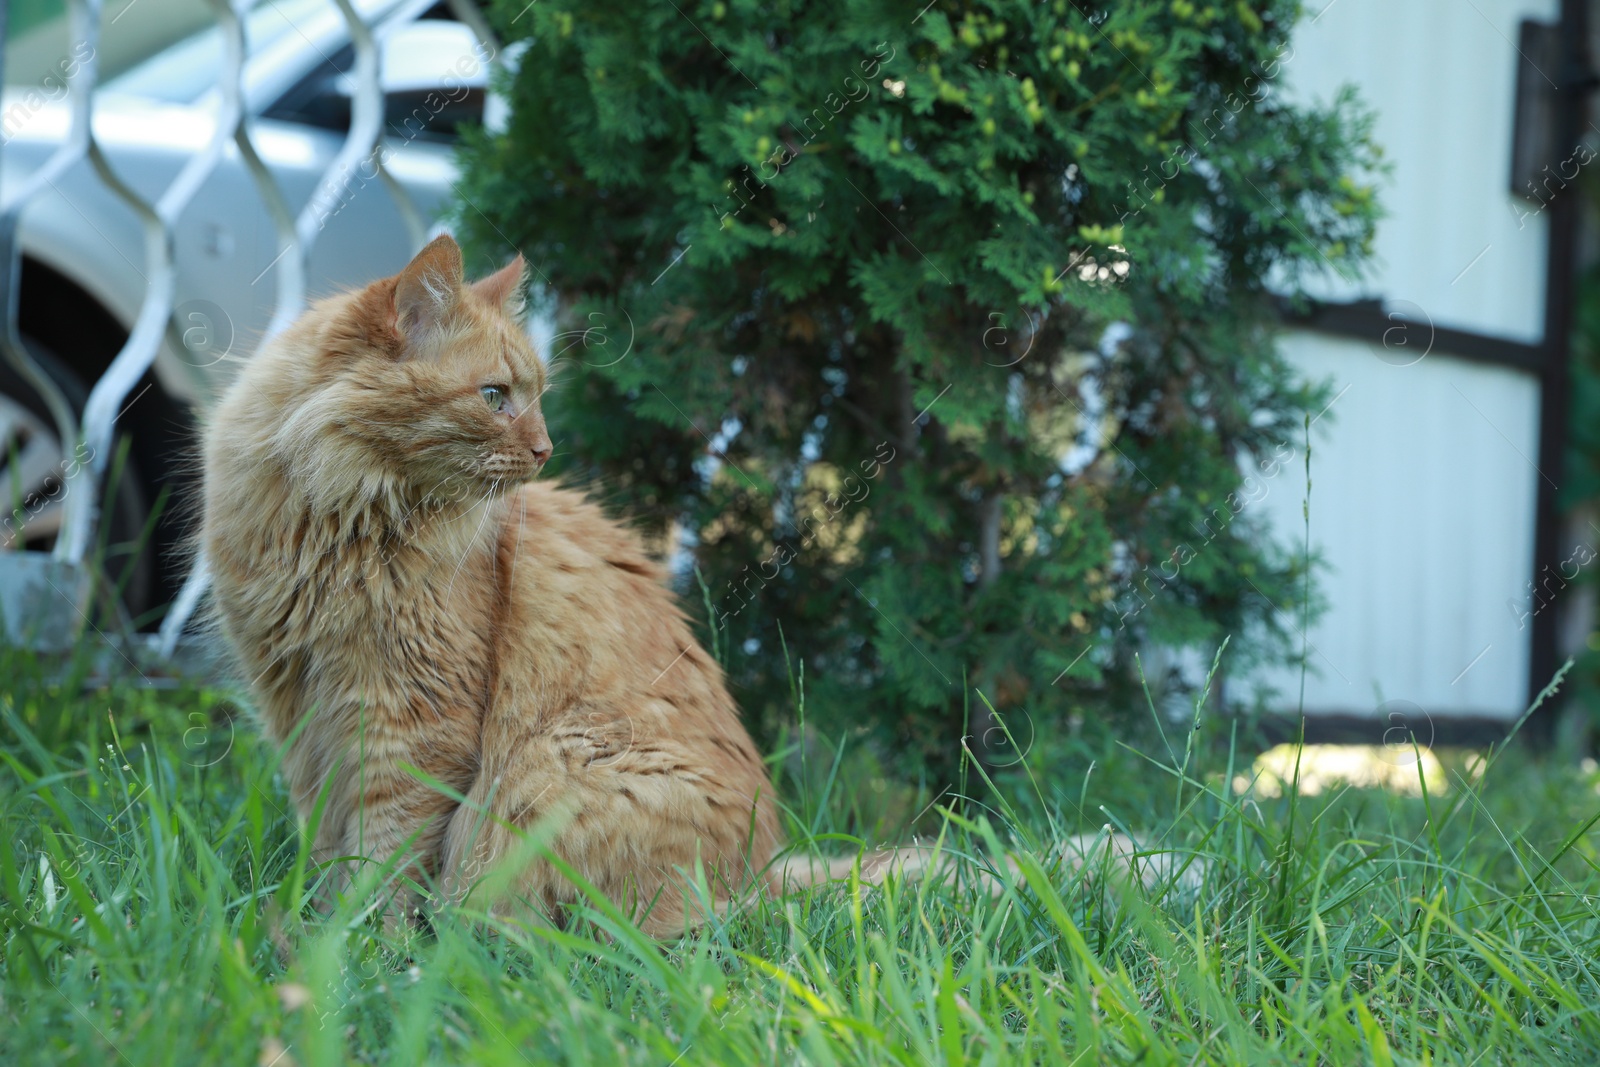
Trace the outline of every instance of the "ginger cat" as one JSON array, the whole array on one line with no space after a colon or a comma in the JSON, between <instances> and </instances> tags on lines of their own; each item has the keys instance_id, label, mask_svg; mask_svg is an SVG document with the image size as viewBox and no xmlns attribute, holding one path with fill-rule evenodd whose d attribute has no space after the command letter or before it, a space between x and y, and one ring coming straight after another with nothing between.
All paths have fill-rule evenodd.
<instances>
[{"instance_id":1,"label":"ginger cat","mask_svg":"<svg viewBox=\"0 0 1600 1067\"><path fill-rule=\"evenodd\" d=\"M222 629L243 662L268 737L289 745L283 767L296 807L308 818L324 788L329 793L313 847L319 860L352 855L383 861L405 846L404 869L458 897L529 828L551 815L564 820L551 848L613 901L654 906L642 923L652 934L679 931L685 923L682 875L700 863L722 897L763 878L780 838L771 782L713 660L702 650L638 537L576 492L532 481L552 452L540 406L546 371L516 320L524 272L522 259L476 284L465 284L460 249L447 235L429 244L399 275L319 303L245 366L205 429L203 548L209 559ZM554 914L577 892L548 862L536 861L518 875L513 895ZM470 799L462 806L405 770L407 763Z\"/></svg>"}]
</instances>

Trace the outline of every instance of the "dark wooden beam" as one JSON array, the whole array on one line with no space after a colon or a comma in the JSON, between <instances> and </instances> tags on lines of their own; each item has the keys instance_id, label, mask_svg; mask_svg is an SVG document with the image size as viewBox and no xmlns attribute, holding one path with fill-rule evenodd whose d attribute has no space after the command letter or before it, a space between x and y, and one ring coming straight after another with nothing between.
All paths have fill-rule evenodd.
<instances>
[{"instance_id":1,"label":"dark wooden beam","mask_svg":"<svg viewBox=\"0 0 1600 1067\"><path fill-rule=\"evenodd\" d=\"M1543 574L1558 572L1562 558L1559 487L1563 481L1570 399L1569 366L1582 202L1574 186L1557 194L1549 208L1544 335L1545 365L1541 375L1541 410L1536 513L1534 572L1536 585ZM1561 0L1560 34L1565 50L1562 67L1555 75L1560 91L1555 144L1559 159L1574 150L1584 136L1587 100L1594 83L1587 52L1587 0ZM1554 675L1561 661L1557 610L1536 612L1532 621L1528 699L1530 704ZM1535 745L1547 746L1553 741L1557 719L1564 705L1561 693L1535 711L1526 728Z\"/></svg>"},{"instance_id":2,"label":"dark wooden beam","mask_svg":"<svg viewBox=\"0 0 1600 1067\"><path fill-rule=\"evenodd\" d=\"M1305 725L1305 742L1312 744L1357 744L1410 748L1414 736L1417 746L1433 748L1483 748L1506 739L1515 720L1470 715L1462 716L1441 715L1429 717L1420 722L1403 722L1359 712L1307 714ZM1300 718L1292 716L1271 716L1259 720L1260 739L1269 744L1295 742L1300 736Z\"/></svg>"},{"instance_id":3,"label":"dark wooden beam","mask_svg":"<svg viewBox=\"0 0 1600 1067\"><path fill-rule=\"evenodd\" d=\"M1380 347L1400 329L1406 332L1408 349L1414 348L1419 359L1424 353L1513 368L1542 375L1548 366L1551 354L1543 344L1535 345L1408 319L1394 311L1386 311L1380 299L1345 303L1318 303L1303 311L1295 311L1284 305L1283 312L1285 325L1364 341Z\"/></svg>"}]
</instances>

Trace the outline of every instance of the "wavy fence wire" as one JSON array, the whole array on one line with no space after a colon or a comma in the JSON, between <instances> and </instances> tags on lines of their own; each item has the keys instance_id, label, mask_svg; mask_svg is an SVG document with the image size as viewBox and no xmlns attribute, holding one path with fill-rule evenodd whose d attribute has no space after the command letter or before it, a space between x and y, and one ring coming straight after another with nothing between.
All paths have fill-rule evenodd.
<instances>
[{"instance_id":1,"label":"wavy fence wire","mask_svg":"<svg viewBox=\"0 0 1600 1067\"><path fill-rule=\"evenodd\" d=\"M208 144L189 158L157 198L142 197L108 159L94 131L104 0L68 0L69 33L83 60L67 79L71 118L68 133L47 161L0 199L0 290L5 298L0 354L43 399L67 453L77 445L88 459L76 472L73 492L63 494L60 530L52 554L25 553L44 575L81 567L96 537L101 497L118 417L133 387L152 367L163 344L183 331L175 316L174 232L179 217L231 149L248 172L276 234L276 301L263 338L270 338L288 327L306 305L309 256L328 217L336 212L360 169L370 168L395 202L415 250L428 236L422 214L389 170L383 149L385 104L375 28L397 5L391 0L331 0L346 22L353 51L351 122L343 142L297 213L255 146L245 98L246 47L245 18L257 4L235 0L208 0L221 34L220 102ZM18 226L27 207L67 172L86 163L110 192L136 215L143 230L145 293L125 344L90 390L81 419L24 345L19 325L22 255ZM161 655L171 657L209 582L202 558L170 609L154 645ZM492 65L499 54L486 20L470 0L448 0L450 11L476 35ZM62 593L62 606L87 619L87 582Z\"/></svg>"}]
</instances>

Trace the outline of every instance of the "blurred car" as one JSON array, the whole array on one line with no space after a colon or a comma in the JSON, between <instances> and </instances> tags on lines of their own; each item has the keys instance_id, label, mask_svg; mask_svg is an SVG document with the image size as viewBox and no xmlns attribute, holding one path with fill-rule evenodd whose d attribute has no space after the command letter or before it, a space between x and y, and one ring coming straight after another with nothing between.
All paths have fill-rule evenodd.
<instances>
[{"instance_id":1,"label":"blurred car","mask_svg":"<svg viewBox=\"0 0 1600 1067\"><path fill-rule=\"evenodd\" d=\"M162 486L181 482L196 410L216 393L234 358L248 354L275 307L279 238L265 201L234 143L169 233L176 271L174 310L166 342L117 424L131 451L105 515L111 543L138 541ZM366 0L355 4L378 44L385 103L383 171L358 166L342 196L329 207L308 258L308 298L397 271L446 205L455 175L453 143L462 126L481 123L498 103L488 94L488 47L439 0ZM58 177L25 205L19 231L22 259L19 317L23 343L80 412L90 387L125 343L145 294L145 235L136 213L110 190L86 158ZM343 145L352 120L354 49L347 23L332 0L277 0L255 8L245 19L244 107L253 146L294 214L299 212ZM224 34L215 26L166 49L102 85L94 95L93 132L112 170L140 196L154 203L190 157L210 143L222 104ZM0 531L0 548L50 548L61 522L61 478L71 462L43 403L4 360L0 360L0 487L10 519ZM11 87L0 100L0 196L11 198L69 136L70 102L60 85L54 99L40 87ZM167 600L181 578L169 556L182 526L170 509L157 526L154 542L127 563L126 602L136 613Z\"/></svg>"}]
</instances>

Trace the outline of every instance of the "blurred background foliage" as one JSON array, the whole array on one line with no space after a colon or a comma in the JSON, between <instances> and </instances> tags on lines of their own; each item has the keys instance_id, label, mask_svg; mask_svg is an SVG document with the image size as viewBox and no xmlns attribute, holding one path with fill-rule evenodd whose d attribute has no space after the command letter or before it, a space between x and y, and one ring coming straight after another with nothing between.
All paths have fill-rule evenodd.
<instances>
[{"instance_id":1,"label":"blurred background foliage","mask_svg":"<svg viewBox=\"0 0 1600 1067\"><path fill-rule=\"evenodd\" d=\"M1569 423L1560 498L1567 519L1568 539L1578 545L1600 546L1600 441L1600 268L1592 268L1580 275L1576 285L1571 349ZM1578 615L1566 615L1569 647L1562 651L1576 657L1563 717L1564 737L1577 751L1590 752L1600 731L1600 626L1588 606L1594 603L1595 568L1584 566L1574 578L1590 587L1590 595L1578 601ZM1592 205L1600 206L1600 184L1589 174L1585 191ZM1556 575L1556 587L1546 583L1545 593L1557 592L1567 584ZM1580 554L1568 562L1582 562L1585 557Z\"/></svg>"},{"instance_id":2,"label":"blurred background foliage","mask_svg":"<svg viewBox=\"0 0 1600 1067\"><path fill-rule=\"evenodd\" d=\"M1141 707L1136 651L1177 678L1180 649L1203 665L1228 634L1230 669L1294 654L1282 613L1303 610L1305 560L1264 540L1247 504L1264 492L1306 492L1301 428L1327 399L1295 378L1273 348L1280 300L1318 272L1360 270L1378 214L1369 182L1381 164L1365 110L1348 95L1321 109L1289 104L1278 85L1298 4L1189 2L900 4L869 0L585 4L504 0L492 8L499 33L529 43L513 81L509 128L468 140L460 226L481 259L521 249L556 320L556 384L545 403L559 452L552 470L636 519L674 563L758 732L791 718L799 661L812 720L866 734L905 765L950 775L965 734L990 759L1007 745L988 707L1043 728L1080 716L1114 720Z\"/></svg>"}]
</instances>

